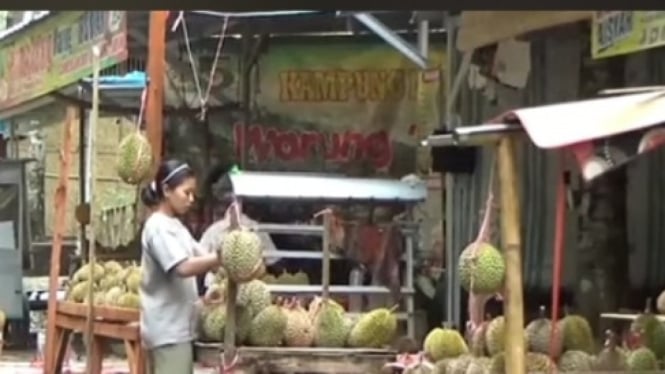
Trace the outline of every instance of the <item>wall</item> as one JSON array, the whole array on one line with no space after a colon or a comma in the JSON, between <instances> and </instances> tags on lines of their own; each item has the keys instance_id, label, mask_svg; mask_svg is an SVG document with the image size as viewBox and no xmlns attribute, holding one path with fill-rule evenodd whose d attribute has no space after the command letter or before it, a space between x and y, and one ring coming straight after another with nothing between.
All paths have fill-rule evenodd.
<instances>
[{"instance_id":1,"label":"wall","mask_svg":"<svg viewBox=\"0 0 665 374\"><path fill-rule=\"evenodd\" d=\"M168 120L167 150L172 154L189 158L204 171L207 166L203 160L243 160L240 149L244 149L245 169L338 172L349 174L402 176L413 171L419 161L416 156L417 138L437 124L443 61L443 47L432 48L432 70L422 73L396 50L382 42L332 41L316 39L302 41L271 41L268 51L259 59L253 90L251 121L243 134L243 114L234 110L210 112L207 121L202 122L190 117L173 117ZM239 79L235 58L228 56L224 65L224 82L213 90L214 101L219 104L237 100ZM187 66L173 66L170 70L167 97L198 105L193 87L187 85Z\"/></svg>"},{"instance_id":2,"label":"wall","mask_svg":"<svg viewBox=\"0 0 665 374\"><path fill-rule=\"evenodd\" d=\"M629 166L628 205L628 212L630 255L630 276L633 286L647 288L653 292L659 291L665 284L665 250L665 195L665 149L660 149L651 154L645 155ZM626 83L630 86L643 86L660 85L665 83L665 67L663 63L665 56L665 51L662 47L625 56L626 60Z\"/></svg>"},{"instance_id":3,"label":"wall","mask_svg":"<svg viewBox=\"0 0 665 374\"><path fill-rule=\"evenodd\" d=\"M44 177L42 186L44 203L42 212L35 213L42 215L44 228L34 228L33 233L41 232L48 237L52 234L54 208L53 199L59 176L61 148L63 134L65 114L65 106L57 103L30 112L13 119L17 124L17 135L26 135L31 131L36 131L35 136L42 139L44 147L43 157ZM135 188L122 183L115 174L115 164L118 141L133 128L133 124L123 117L107 115L102 116L98 123L96 138L96 183L94 195L97 209L112 204L120 197L127 197L133 201L136 193ZM72 162L69 177L67 211L65 216L66 226L65 236L77 236L77 224L74 217L74 209L79 203L80 198L79 177L79 126L75 125L73 129L72 147L69 151L72 155ZM31 148L30 139L23 137L18 143L18 158L31 158L36 155ZM31 196L36 199L40 192L33 189ZM39 165L34 163L29 166L33 169Z\"/></svg>"},{"instance_id":4,"label":"wall","mask_svg":"<svg viewBox=\"0 0 665 374\"><path fill-rule=\"evenodd\" d=\"M576 99L578 94L581 48L581 44L575 28L553 32L534 40L531 45L532 65L527 87L521 90L497 86L496 102L490 102L478 92L466 90L461 97L463 123L467 125L480 123L510 109L528 106ZM556 172L560 155L555 152L536 149L532 144L525 141L519 151L518 168L521 172L520 194L522 207L523 247L524 255L523 259L525 288L545 288L551 284L553 243L555 190ZM488 190L489 171L494 159L493 150L481 150L480 163L477 172L470 176L455 176L453 193L453 214L451 222L453 234L449 241L452 245L456 258L464 247L476 238ZM567 220L566 250L563 285L573 285L575 278L575 250L576 244L575 215L568 211ZM499 242L499 226L495 223L493 231L495 241ZM498 201L498 189L495 194Z\"/></svg>"}]
</instances>

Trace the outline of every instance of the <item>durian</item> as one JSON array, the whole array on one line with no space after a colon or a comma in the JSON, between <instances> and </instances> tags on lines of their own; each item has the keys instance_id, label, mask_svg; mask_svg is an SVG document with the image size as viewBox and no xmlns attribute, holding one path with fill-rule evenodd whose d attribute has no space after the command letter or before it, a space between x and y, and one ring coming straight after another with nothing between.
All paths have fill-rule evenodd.
<instances>
[{"instance_id":1,"label":"durian","mask_svg":"<svg viewBox=\"0 0 665 374\"><path fill-rule=\"evenodd\" d=\"M287 322L284 337L284 342L286 346L293 347L308 347L312 345L314 341L314 337L315 333L313 324L308 315L306 310L303 308L298 299L293 299L286 307Z\"/></svg>"},{"instance_id":2,"label":"durian","mask_svg":"<svg viewBox=\"0 0 665 374\"><path fill-rule=\"evenodd\" d=\"M472 243L463 250L460 256L458 265L460 281L465 290L478 294L494 294L502 289L505 276L505 261L501 252L489 243L480 242L482 243Z\"/></svg>"},{"instance_id":3,"label":"durian","mask_svg":"<svg viewBox=\"0 0 665 374\"><path fill-rule=\"evenodd\" d=\"M563 340L563 351L576 350L583 351L590 354L594 353L595 347L593 333L589 323L583 316L572 314L568 314L567 309L565 312L565 317L558 322L559 326L559 332L562 336Z\"/></svg>"},{"instance_id":4,"label":"durian","mask_svg":"<svg viewBox=\"0 0 665 374\"><path fill-rule=\"evenodd\" d=\"M446 328L435 328L429 332L424 341L423 346L424 351L431 361L437 361L448 358L455 358L469 352L468 347L462 336L457 330Z\"/></svg>"},{"instance_id":5,"label":"durian","mask_svg":"<svg viewBox=\"0 0 665 374\"><path fill-rule=\"evenodd\" d=\"M579 350L570 350L563 353L559 360L558 368L562 372L589 372L592 370L594 357L589 354L583 351Z\"/></svg>"},{"instance_id":6,"label":"durian","mask_svg":"<svg viewBox=\"0 0 665 374\"><path fill-rule=\"evenodd\" d=\"M228 277L239 283L245 283L255 278L259 273L263 264L262 243L260 237L254 232L243 228L232 231L224 235L222 242L222 262L225 270Z\"/></svg>"},{"instance_id":7,"label":"durian","mask_svg":"<svg viewBox=\"0 0 665 374\"><path fill-rule=\"evenodd\" d=\"M642 313L631 323L630 331L634 334L641 334L643 345L652 350L657 357L665 357L665 325L659 321L657 317L651 312L651 299L648 299L646 305L644 313Z\"/></svg>"},{"instance_id":8,"label":"durian","mask_svg":"<svg viewBox=\"0 0 665 374\"><path fill-rule=\"evenodd\" d=\"M202 325L203 336L205 340L220 342L218 341L223 341L224 335L224 331L226 324L226 307L224 303L208 309L204 314Z\"/></svg>"},{"instance_id":9,"label":"durian","mask_svg":"<svg viewBox=\"0 0 665 374\"><path fill-rule=\"evenodd\" d=\"M281 307L275 305L271 305L259 312L257 316L253 318L249 332L249 343L256 346L279 346L283 340L287 322L287 318Z\"/></svg>"},{"instance_id":10,"label":"durian","mask_svg":"<svg viewBox=\"0 0 665 374\"><path fill-rule=\"evenodd\" d=\"M488 323L485 333L485 346L490 356L493 356L503 351L505 342L505 320L504 316L497 316Z\"/></svg>"},{"instance_id":11,"label":"durian","mask_svg":"<svg viewBox=\"0 0 665 374\"><path fill-rule=\"evenodd\" d=\"M382 308L376 309L362 315L355 324L350 333L348 341L349 345L353 347L374 348L382 348L391 342L397 329L397 318L393 312L396 307L392 309Z\"/></svg>"},{"instance_id":12,"label":"durian","mask_svg":"<svg viewBox=\"0 0 665 374\"><path fill-rule=\"evenodd\" d=\"M239 284L238 291L237 304L247 308L249 312L252 316L256 316L261 311L271 304L271 294L266 284L260 280L256 279L247 283Z\"/></svg>"},{"instance_id":13,"label":"durian","mask_svg":"<svg viewBox=\"0 0 665 374\"><path fill-rule=\"evenodd\" d=\"M149 177L152 167L153 161L152 148L149 141L144 134L138 131L133 131L120 141L118 148L118 156L116 164L116 170L119 177L123 182L133 185L137 185L144 181Z\"/></svg>"},{"instance_id":14,"label":"durian","mask_svg":"<svg viewBox=\"0 0 665 374\"><path fill-rule=\"evenodd\" d=\"M552 354L556 357L559 357L562 351L562 343L563 341L561 332L557 329L557 324L552 322L545 314L546 309L543 305L539 309L539 318L529 323L525 329L527 348L532 352L546 354ZM554 333L554 352L550 352L550 340L553 336Z\"/></svg>"},{"instance_id":15,"label":"durian","mask_svg":"<svg viewBox=\"0 0 665 374\"><path fill-rule=\"evenodd\" d=\"M596 357L593 364L593 369L596 371L627 371L628 367L627 362L627 353L622 349L617 346L616 337L610 330L606 330L606 336L605 347Z\"/></svg>"},{"instance_id":16,"label":"durian","mask_svg":"<svg viewBox=\"0 0 665 374\"><path fill-rule=\"evenodd\" d=\"M345 316L344 310L339 305L328 299L323 299L317 304L317 308L313 313L313 322L315 330L315 337L314 342L317 347L342 347L345 345L349 331L348 328L349 326Z\"/></svg>"},{"instance_id":17,"label":"durian","mask_svg":"<svg viewBox=\"0 0 665 374\"><path fill-rule=\"evenodd\" d=\"M628 353L626 361L629 370L635 372L653 372L658 370L658 360L653 351L643 345L643 332L637 334L639 346Z\"/></svg>"}]
</instances>

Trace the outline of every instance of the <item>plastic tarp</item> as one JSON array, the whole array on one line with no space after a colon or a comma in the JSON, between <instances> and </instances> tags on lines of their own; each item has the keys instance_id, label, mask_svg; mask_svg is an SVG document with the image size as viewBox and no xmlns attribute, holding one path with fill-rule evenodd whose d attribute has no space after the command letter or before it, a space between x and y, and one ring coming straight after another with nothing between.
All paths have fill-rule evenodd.
<instances>
[{"instance_id":1,"label":"plastic tarp","mask_svg":"<svg viewBox=\"0 0 665 374\"><path fill-rule=\"evenodd\" d=\"M592 19L593 11L464 11L461 15L458 35L456 43L459 50L464 52L469 51L504 40L518 37L527 33L569 23Z\"/></svg>"}]
</instances>

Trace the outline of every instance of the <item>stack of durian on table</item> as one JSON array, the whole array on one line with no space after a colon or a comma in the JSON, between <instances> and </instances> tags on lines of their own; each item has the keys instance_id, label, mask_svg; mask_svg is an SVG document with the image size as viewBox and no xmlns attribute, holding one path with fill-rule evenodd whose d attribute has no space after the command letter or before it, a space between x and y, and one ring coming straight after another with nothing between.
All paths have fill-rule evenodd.
<instances>
[{"instance_id":1,"label":"stack of durian on table","mask_svg":"<svg viewBox=\"0 0 665 374\"><path fill-rule=\"evenodd\" d=\"M140 267L135 264L131 264L124 266L116 261L106 261L106 262L87 263L77 270L68 282L66 293L66 300L78 303L87 303L88 293L89 288L92 287L93 295L93 304L97 306L110 306L123 308L136 309L140 308L139 290L141 279L141 272ZM95 266L94 273L94 279L90 280L90 266Z\"/></svg>"},{"instance_id":2,"label":"stack of durian on table","mask_svg":"<svg viewBox=\"0 0 665 374\"><path fill-rule=\"evenodd\" d=\"M228 279L235 281L238 285L236 304L236 337L238 344L269 347L279 346L298 347L352 347L383 348L391 343L397 329L397 319L394 313L394 309L380 308L353 318L345 311L342 305L329 298L315 297L305 306L304 299L273 297L265 280L260 238L251 230L237 229L224 236L222 245L225 250L222 255L224 267L206 293L200 319L200 340L222 342L227 322L226 318ZM290 278L288 284L308 284L306 273L299 273L293 274L283 274L279 279L286 275ZM269 282L275 281L269 278Z\"/></svg>"},{"instance_id":3,"label":"stack of durian on table","mask_svg":"<svg viewBox=\"0 0 665 374\"><path fill-rule=\"evenodd\" d=\"M665 327L649 309L650 299L645 311L636 318L630 326L629 339L623 342L608 329L604 346L598 349L589 323L584 317L566 312L564 317L553 323L546 315L546 307L540 306L539 317L529 322L524 329L525 345L527 349L525 364L527 373L544 373L552 371L575 373L606 372L659 372L659 360L665 359ZM498 316L493 318L486 317L483 322L472 328L466 339L455 329L444 327L431 330L423 342L424 360L407 368L403 373L418 374L506 374L504 349L506 329L504 316ZM458 265L462 286L473 296L491 295L501 292L505 275L505 264L501 251L487 243L473 243L462 252ZM553 332L556 331L552 348L550 347ZM479 307L484 311L484 300Z\"/></svg>"}]
</instances>

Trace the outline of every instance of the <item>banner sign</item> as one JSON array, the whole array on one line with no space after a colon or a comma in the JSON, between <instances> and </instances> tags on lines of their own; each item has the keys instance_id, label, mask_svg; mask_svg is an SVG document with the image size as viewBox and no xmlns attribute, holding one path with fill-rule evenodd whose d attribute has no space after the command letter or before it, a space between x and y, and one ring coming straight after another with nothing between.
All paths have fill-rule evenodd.
<instances>
[{"instance_id":1,"label":"banner sign","mask_svg":"<svg viewBox=\"0 0 665 374\"><path fill-rule=\"evenodd\" d=\"M636 52L665 45L665 11L596 11L593 16L591 45L593 58L602 58Z\"/></svg>"},{"instance_id":2,"label":"banner sign","mask_svg":"<svg viewBox=\"0 0 665 374\"><path fill-rule=\"evenodd\" d=\"M113 66L127 58L127 26L126 11L70 11L60 12L32 25L5 40L0 41L0 110L6 109L67 86L92 73L92 46L99 44L102 48L101 69Z\"/></svg>"},{"instance_id":3,"label":"banner sign","mask_svg":"<svg viewBox=\"0 0 665 374\"><path fill-rule=\"evenodd\" d=\"M260 78L255 117L249 127L235 122L232 136L237 158L244 150L248 168L256 170L288 170L307 171L354 172L364 175L382 173L397 175L413 172L416 167L416 148L421 138L438 126L441 103L441 79L443 75L443 46L433 47L429 63L430 69L421 70L392 47L383 43L341 42L320 42L300 44L274 44L260 62Z\"/></svg>"}]
</instances>

